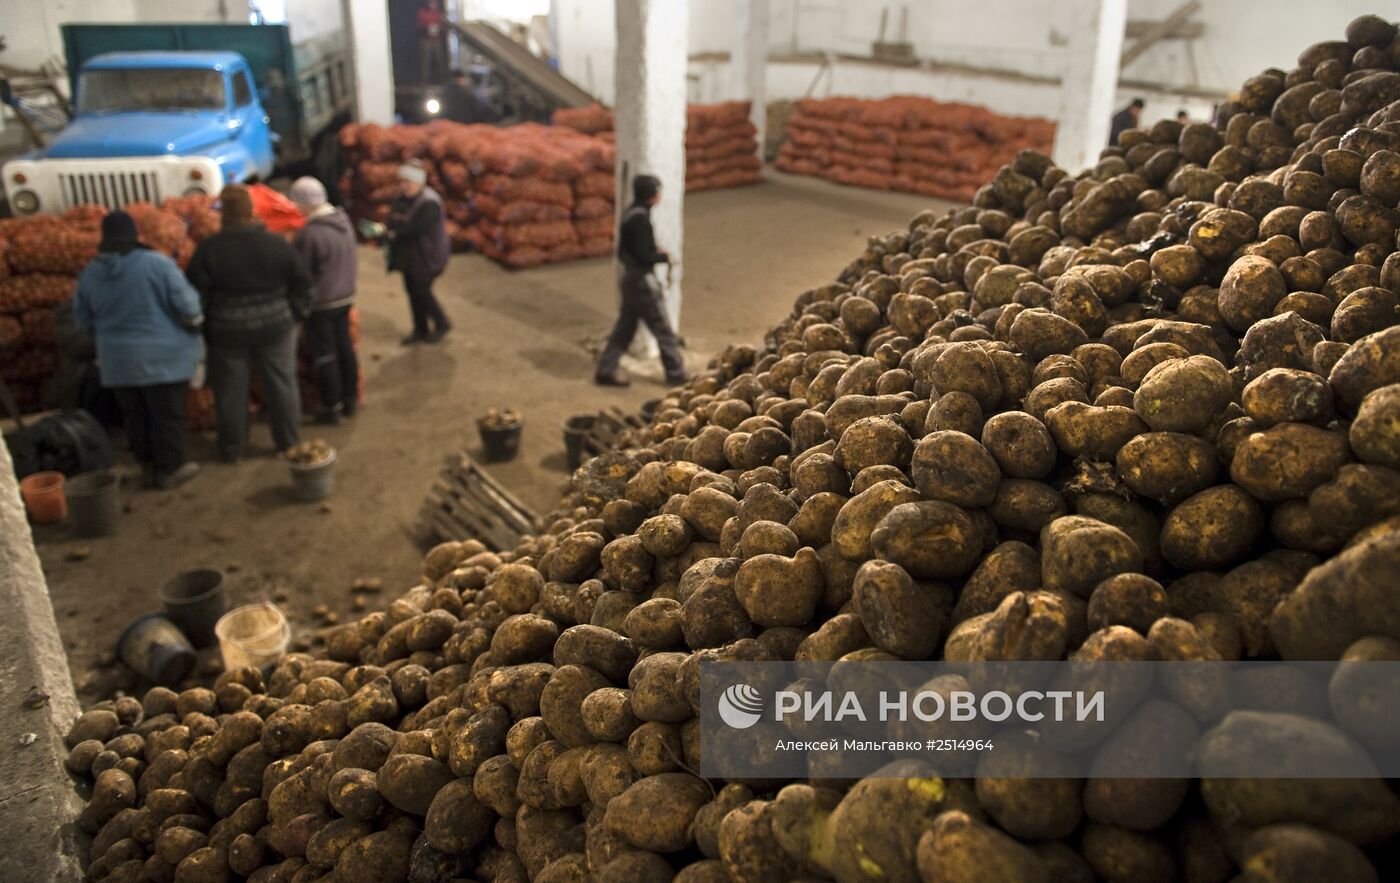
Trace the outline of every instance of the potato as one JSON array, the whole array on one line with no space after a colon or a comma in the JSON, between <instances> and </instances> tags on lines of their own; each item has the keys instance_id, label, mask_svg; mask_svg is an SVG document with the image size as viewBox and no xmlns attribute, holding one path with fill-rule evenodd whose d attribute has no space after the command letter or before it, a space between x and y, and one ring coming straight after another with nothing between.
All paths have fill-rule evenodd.
<instances>
[{"instance_id":1,"label":"potato","mask_svg":"<svg viewBox=\"0 0 1400 883\"><path fill-rule=\"evenodd\" d=\"M1331 389L1323 378L1310 372L1296 369L1276 368L1264 372L1247 384L1241 395L1241 403L1246 413L1262 430L1285 422L1326 424L1332 418L1333 406Z\"/></svg>"},{"instance_id":2,"label":"potato","mask_svg":"<svg viewBox=\"0 0 1400 883\"><path fill-rule=\"evenodd\" d=\"M1326 757L1328 762L1362 770L1371 764L1357 745L1327 723L1290 714L1250 711L1233 711L1204 736L1200 744L1201 794L1211 814L1250 828L1282 822L1308 823L1361 846L1380 843L1400 830L1400 799L1377 778L1318 779L1278 778L1264 779L1228 778L1212 775L1213 769L1238 770L1251 758L1267 758L1290 769Z\"/></svg>"},{"instance_id":3,"label":"potato","mask_svg":"<svg viewBox=\"0 0 1400 883\"><path fill-rule=\"evenodd\" d=\"M1258 503L1238 486L1227 484L1207 489L1191 496L1174 507L1164 518L1161 535L1161 554L1168 563L1182 570L1217 569L1229 566L1241 560L1252 548L1264 530L1264 514Z\"/></svg>"},{"instance_id":4,"label":"potato","mask_svg":"<svg viewBox=\"0 0 1400 883\"><path fill-rule=\"evenodd\" d=\"M976 521L958 506L934 500L896 505L877 523L869 538L873 552L880 557L901 567L918 579L950 579L966 573L972 569L983 545L983 536Z\"/></svg>"},{"instance_id":5,"label":"potato","mask_svg":"<svg viewBox=\"0 0 1400 883\"><path fill-rule=\"evenodd\" d=\"M1107 883L1169 883L1177 878L1176 863L1170 851L1160 841L1146 835L1109 825L1091 824L1086 827L1082 836L1081 851L1096 875Z\"/></svg>"},{"instance_id":6,"label":"potato","mask_svg":"<svg viewBox=\"0 0 1400 883\"><path fill-rule=\"evenodd\" d=\"M549 620L533 614L519 614L508 617L497 629L491 640L491 653L497 664L512 665L538 660L550 653L560 633L557 625Z\"/></svg>"},{"instance_id":7,"label":"potato","mask_svg":"<svg viewBox=\"0 0 1400 883\"><path fill-rule=\"evenodd\" d=\"M921 439L914 451L911 472L915 487L927 497L964 507L973 508L989 505L994 500L1001 473L996 460L975 438L964 433L947 430L930 433Z\"/></svg>"},{"instance_id":8,"label":"potato","mask_svg":"<svg viewBox=\"0 0 1400 883\"><path fill-rule=\"evenodd\" d=\"M1123 625L1143 634L1147 633L1154 622L1168 614L1167 595L1160 584L1145 575L1136 573L1122 573L1106 578L1095 587L1089 599L1087 613L1089 630L1096 631L1116 625Z\"/></svg>"},{"instance_id":9,"label":"potato","mask_svg":"<svg viewBox=\"0 0 1400 883\"><path fill-rule=\"evenodd\" d=\"M1243 872L1241 883L1303 883L1310 880L1326 879L1346 883L1378 883L1379 878L1367 858L1356 846L1337 836L1308 825L1284 823L1266 826L1251 832L1241 845Z\"/></svg>"},{"instance_id":10,"label":"potato","mask_svg":"<svg viewBox=\"0 0 1400 883\"><path fill-rule=\"evenodd\" d=\"M693 843L695 814L710 800L710 789L703 781L685 773L662 773L639 780L620 795L609 802L606 812L605 825L608 831L621 837L635 847L661 853L676 852Z\"/></svg>"},{"instance_id":11,"label":"potato","mask_svg":"<svg viewBox=\"0 0 1400 883\"><path fill-rule=\"evenodd\" d=\"M1010 478L1027 479L1042 479L1052 471L1057 461L1058 453L1053 439L1043 423L1030 415L1019 411L1009 411L993 416L984 423L980 443L994 458L1002 474Z\"/></svg>"},{"instance_id":12,"label":"potato","mask_svg":"<svg viewBox=\"0 0 1400 883\"><path fill-rule=\"evenodd\" d=\"M1392 327L1367 336L1355 342L1332 367L1328 379L1341 406L1348 413L1354 413L1365 397L1374 390L1400 382L1400 327Z\"/></svg>"},{"instance_id":13,"label":"potato","mask_svg":"<svg viewBox=\"0 0 1400 883\"><path fill-rule=\"evenodd\" d=\"M375 773L368 770L353 768L344 768L336 772L330 779L327 790L329 802L338 814L351 819L368 821L376 817L384 807L384 800L378 789Z\"/></svg>"},{"instance_id":14,"label":"potato","mask_svg":"<svg viewBox=\"0 0 1400 883\"><path fill-rule=\"evenodd\" d=\"M871 557L871 534L877 524L890 510L903 503L920 501L922 497L919 492L908 486L893 480L879 482L848 500L838 514L832 530L832 546L842 557L852 561L861 561Z\"/></svg>"},{"instance_id":15,"label":"potato","mask_svg":"<svg viewBox=\"0 0 1400 883\"><path fill-rule=\"evenodd\" d=\"M66 744L70 749L87 740L95 740L104 743L116 735L120 722L115 712L107 709L94 709L83 713L75 722L65 738Z\"/></svg>"},{"instance_id":16,"label":"potato","mask_svg":"<svg viewBox=\"0 0 1400 883\"><path fill-rule=\"evenodd\" d=\"M226 853L208 847L204 847L193 852L178 863L175 874L175 883L223 883L232 879L228 866Z\"/></svg>"},{"instance_id":17,"label":"potato","mask_svg":"<svg viewBox=\"0 0 1400 883\"><path fill-rule=\"evenodd\" d=\"M495 813L476 799L471 781L455 780L441 788L433 799L424 822L424 836L432 847L445 853L462 853L474 848L488 836Z\"/></svg>"},{"instance_id":18,"label":"potato","mask_svg":"<svg viewBox=\"0 0 1400 883\"><path fill-rule=\"evenodd\" d=\"M1060 451L1072 457L1084 457L1100 460L1112 460L1127 441L1145 431L1147 427L1134 410L1119 406L1096 407L1077 401L1067 401L1051 408L1045 415L1045 422Z\"/></svg>"},{"instance_id":19,"label":"potato","mask_svg":"<svg viewBox=\"0 0 1400 883\"><path fill-rule=\"evenodd\" d=\"M1051 878L1045 865L1033 851L994 828L981 823L962 811L949 811L939 815L928 830L921 836L918 844L917 860L920 877L926 883L945 881L949 883L991 883L998 880L1007 883L1047 883Z\"/></svg>"},{"instance_id":20,"label":"potato","mask_svg":"<svg viewBox=\"0 0 1400 883\"><path fill-rule=\"evenodd\" d=\"M511 817L520 808L520 802L517 796L519 770L507 755L498 755L485 761L478 769L472 780L473 794L482 804L502 816Z\"/></svg>"},{"instance_id":21,"label":"potato","mask_svg":"<svg viewBox=\"0 0 1400 883\"><path fill-rule=\"evenodd\" d=\"M1113 575L1141 570L1142 554L1131 538L1118 528L1094 519L1080 516L1066 516L1050 523L1041 531L1041 577L1043 586L1050 590L1062 591L1087 599L1099 583Z\"/></svg>"},{"instance_id":22,"label":"potato","mask_svg":"<svg viewBox=\"0 0 1400 883\"><path fill-rule=\"evenodd\" d=\"M875 645L888 652L906 659L916 660L928 658L940 643L946 616L946 606L952 592L945 587L920 586L898 565L880 561L869 561L857 573L853 601L865 631Z\"/></svg>"},{"instance_id":23,"label":"potato","mask_svg":"<svg viewBox=\"0 0 1400 883\"><path fill-rule=\"evenodd\" d=\"M1306 496L1315 488L1331 479L1346 461L1349 453L1346 438L1340 433L1300 423L1281 423L1263 431L1251 434L1240 443L1231 459L1230 474L1235 483L1259 500L1277 501Z\"/></svg>"},{"instance_id":24,"label":"potato","mask_svg":"<svg viewBox=\"0 0 1400 883\"><path fill-rule=\"evenodd\" d=\"M631 643L626 637L611 630L594 625L578 625L564 631L554 644L554 662L556 666L584 665L597 671L614 682L623 681L635 662L637 654Z\"/></svg>"},{"instance_id":25,"label":"potato","mask_svg":"<svg viewBox=\"0 0 1400 883\"><path fill-rule=\"evenodd\" d=\"M341 852L335 866L334 879L340 883L384 883L407 880L413 839L393 830L385 830L370 834L352 843Z\"/></svg>"},{"instance_id":26,"label":"potato","mask_svg":"<svg viewBox=\"0 0 1400 883\"><path fill-rule=\"evenodd\" d=\"M1320 660L1337 659L1352 642L1369 635L1400 637L1400 611L1396 607L1394 595L1388 588L1395 567L1400 564L1400 533L1379 533L1362 540L1310 571L1300 584L1277 605L1270 617L1269 634L1283 659Z\"/></svg>"},{"instance_id":27,"label":"potato","mask_svg":"<svg viewBox=\"0 0 1400 883\"><path fill-rule=\"evenodd\" d=\"M1375 390L1364 396L1348 431L1348 438L1351 448L1359 459L1366 463L1400 469L1400 384L1393 384Z\"/></svg>"},{"instance_id":28,"label":"potato","mask_svg":"<svg viewBox=\"0 0 1400 883\"><path fill-rule=\"evenodd\" d=\"M436 793L454 778L447 765L430 757L413 754L395 754L387 759L376 775L376 784L381 794L390 804L404 812L420 816L426 813Z\"/></svg>"},{"instance_id":29,"label":"potato","mask_svg":"<svg viewBox=\"0 0 1400 883\"><path fill-rule=\"evenodd\" d=\"M816 553L811 548L804 548L791 557L774 554L762 554L747 559L740 565L734 581L734 593L751 621L760 626L803 626L811 619L824 587L824 580Z\"/></svg>"},{"instance_id":30,"label":"potato","mask_svg":"<svg viewBox=\"0 0 1400 883\"><path fill-rule=\"evenodd\" d=\"M868 466L887 464L903 468L908 464L914 445L907 430L894 416L872 416L855 421L840 435L834 456L836 463L853 475Z\"/></svg>"},{"instance_id":31,"label":"potato","mask_svg":"<svg viewBox=\"0 0 1400 883\"><path fill-rule=\"evenodd\" d=\"M1229 374L1219 362L1207 356L1196 355L1181 359L1168 360L1153 367L1145 374L1134 395L1134 410L1153 430L1161 432L1198 432L1234 398L1234 387Z\"/></svg>"}]
</instances>

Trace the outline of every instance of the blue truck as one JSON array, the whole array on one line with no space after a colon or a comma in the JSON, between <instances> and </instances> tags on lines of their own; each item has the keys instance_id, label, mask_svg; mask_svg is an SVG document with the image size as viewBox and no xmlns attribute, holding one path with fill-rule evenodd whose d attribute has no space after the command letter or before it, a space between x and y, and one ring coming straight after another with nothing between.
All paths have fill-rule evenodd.
<instances>
[{"instance_id":1,"label":"blue truck","mask_svg":"<svg viewBox=\"0 0 1400 883\"><path fill-rule=\"evenodd\" d=\"M306 169L332 180L335 174L336 130L351 118L352 70L343 27L322 24L318 36L294 45L288 25L170 24L69 24L62 27L75 111L72 122L41 150L7 163L0 172L11 212L17 216L64 211L77 204L94 203L113 208L132 202L159 202L167 197L216 192L226 183L268 179L276 169Z\"/></svg>"}]
</instances>

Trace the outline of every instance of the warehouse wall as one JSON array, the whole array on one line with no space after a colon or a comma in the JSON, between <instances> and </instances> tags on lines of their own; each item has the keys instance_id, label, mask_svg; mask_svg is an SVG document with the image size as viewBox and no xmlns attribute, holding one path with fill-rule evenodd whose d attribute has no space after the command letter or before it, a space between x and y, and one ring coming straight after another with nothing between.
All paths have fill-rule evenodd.
<instances>
[{"instance_id":1,"label":"warehouse wall","mask_svg":"<svg viewBox=\"0 0 1400 883\"><path fill-rule=\"evenodd\" d=\"M975 5L953 0L895 3L878 0L770 0L770 47L773 54L825 52L867 55L878 34L881 9L890 9L885 39L897 38L900 6L909 7L907 37L922 60L1004 70L1024 77L1001 77L955 72L938 73L842 62L818 86L815 95L844 94L877 97L905 91L950 100L970 100L1004 113L1052 113L1058 102L1057 86L1034 80L1059 78L1066 36L1053 4L1027 0L980 0ZM1205 34L1193 42L1161 41L1122 71L1123 80L1164 83L1163 90L1121 89L1121 102L1141 93L1148 101L1147 116L1166 116L1183 107L1195 117L1206 117L1217 98L1174 91L1226 93L1266 66L1287 67L1301 49L1319 39L1339 36L1348 20L1387 5L1376 0L1330 0L1321 4L1298 0L1207 0L1194 18L1205 25ZM553 0L558 19L561 70L587 87L588 66L593 69L594 95L611 102L612 10L611 0ZM703 58L704 53L728 53L733 37L727 3L691 4L690 54L703 56L691 64L691 99L706 101L728 97L727 62ZM805 94L817 71L816 64L772 63L769 69L769 99L796 98ZM1181 0L1129 0L1130 19L1162 19L1178 7Z\"/></svg>"}]
</instances>

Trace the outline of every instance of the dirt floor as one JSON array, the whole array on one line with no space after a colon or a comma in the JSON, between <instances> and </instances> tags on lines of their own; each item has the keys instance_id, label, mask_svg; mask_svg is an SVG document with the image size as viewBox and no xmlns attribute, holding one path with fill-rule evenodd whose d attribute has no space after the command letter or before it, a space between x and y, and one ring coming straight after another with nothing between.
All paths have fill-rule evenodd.
<instances>
[{"instance_id":1,"label":"dirt floor","mask_svg":"<svg viewBox=\"0 0 1400 883\"><path fill-rule=\"evenodd\" d=\"M159 608L160 582L183 569L209 566L227 571L228 606L266 597L287 609L301 643L316 627L357 615L358 604L372 609L414 583L424 546L416 514L446 455L455 450L480 453L474 418L490 407L513 406L526 418L521 454L514 462L489 466L491 474L539 513L552 509L567 478L560 426L566 417L615 404L630 410L661 392L659 365L636 365L631 389L602 389L592 385L592 352L613 320L616 296L611 261L600 259L509 273L481 256L456 256L436 288L456 326L445 342L434 346L399 347L409 317L399 278L386 276L379 252L366 248L361 255L362 368L367 380L367 402L358 416L342 427L306 427L303 438L322 437L338 448L337 490L327 504L300 504L290 497L288 466L273 456L266 427L255 424L249 458L237 465L215 463L211 436L192 439L193 455L207 464L195 482L175 492L132 491L120 529L113 537L77 541L64 526L35 529L36 537L78 692L82 700L138 686L113 657L113 644L124 626L139 614ZM694 368L731 341L760 342L762 332L786 315L796 294L829 281L862 247L866 237L900 226L932 202L923 198L858 190L771 172L761 186L687 196L682 330ZM381 595L351 592L351 585L363 577L383 580Z\"/></svg>"}]
</instances>

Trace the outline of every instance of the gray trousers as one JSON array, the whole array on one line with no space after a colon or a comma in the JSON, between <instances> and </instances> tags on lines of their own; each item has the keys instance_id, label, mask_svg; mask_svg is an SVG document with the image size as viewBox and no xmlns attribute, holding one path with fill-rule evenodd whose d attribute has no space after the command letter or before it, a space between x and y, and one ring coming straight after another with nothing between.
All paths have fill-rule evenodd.
<instances>
[{"instance_id":1,"label":"gray trousers","mask_svg":"<svg viewBox=\"0 0 1400 883\"><path fill-rule=\"evenodd\" d=\"M621 357L631 344L640 323L644 323L657 342L667 379L679 378L685 371L678 337L671 326L664 307L663 296L659 282L649 269L624 266L619 270L620 312L598 362L597 371L598 376L607 376L617 371Z\"/></svg>"},{"instance_id":2,"label":"gray trousers","mask_svg":"<svg viewBox=\"0 0 1400 883\"><path fill-rule=\"evenodd\" d=\"M296 370L297 338L295 327L282 334L257 343L210 340L207 350L207 376L215 397L219 454L226 460L240 459L248 434L249 365L255 366L262 384L269 424L276 450L284 451L298 443L301 418L301 402Z\"/></svg>"}]
</instances>

